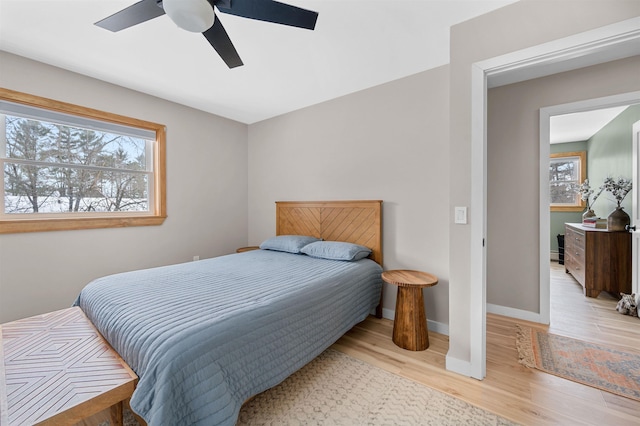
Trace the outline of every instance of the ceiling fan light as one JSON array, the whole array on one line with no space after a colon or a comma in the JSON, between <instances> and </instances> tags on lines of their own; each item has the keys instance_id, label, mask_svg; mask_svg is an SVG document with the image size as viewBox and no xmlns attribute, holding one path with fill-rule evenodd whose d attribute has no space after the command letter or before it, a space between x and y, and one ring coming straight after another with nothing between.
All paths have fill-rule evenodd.
<instances>
[{"instance_id":1,"label":"ceiling fan light","mask_svg":"<svg viewBox=\"0 0 640 426\"><path fill-rule=\"evenodd\" d=\"M191 32L204 32L213 25L215 17L213 8L207 0L164 0L162 4L165 12L178 27Z\"/></svg>"}]
</instances>

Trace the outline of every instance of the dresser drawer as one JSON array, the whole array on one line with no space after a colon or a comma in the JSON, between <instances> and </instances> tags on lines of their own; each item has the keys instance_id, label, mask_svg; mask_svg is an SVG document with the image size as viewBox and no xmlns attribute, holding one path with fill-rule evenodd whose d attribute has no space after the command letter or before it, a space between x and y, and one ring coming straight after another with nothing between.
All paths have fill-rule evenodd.
<instances>
[{"instance_id":1,"label":"dresser drawer","mask_svg":"<svg viewBox=\"0 0 640 426\"><path fill-rule=\"evenodd\" d=\"M566 251L565 250L564 261L565 271L569 272L575 268L576 264L575 259Z\"/></svg>"},{"instance_id":2,"label":"dresser drawer","mask_svg":"<svg viewBox=\"0 0 640 426\"><path fill-rule=\"evenodd\" d=\"M574 246L569 249L570 250L565 250L565 255L569 255L574 259L577 264L584 265L585 263L585 252L583 248L581 247Z\"/></svg>"},{"instance_id":3,"label":"dresser drawer","mask_svg":"<svg viewBox=\"0 0 640 426\"><path fill-rule=\"evenodd\" d=\"M585 282L585 269L584 262L577 259L575 255L565 252L565 268L580 284L584 286Z\"/></svg>"},{"instance_id":4,"label":"dresser drawer","mask_svg":"<svg viewBox=\"0 0 640 426\"><path fill-rule=\"evenodd\" d=\"M567 227L565 231L565 248L574 248L572 249L579 248L584 250L585 244L585 237L584 233L575 230Z\"/></svg>"}]
</instances>

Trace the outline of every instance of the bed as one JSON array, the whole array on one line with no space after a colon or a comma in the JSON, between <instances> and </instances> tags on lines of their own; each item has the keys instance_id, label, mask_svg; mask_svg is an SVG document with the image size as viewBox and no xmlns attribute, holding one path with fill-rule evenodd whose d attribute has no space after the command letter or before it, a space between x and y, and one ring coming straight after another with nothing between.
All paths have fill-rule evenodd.
<instances>
[{"instance_id":1,"label":"bed","mask_svg":"<svg viewBox=\"0 0 640 426\"><path fill-rule=\"evenodd\" d=\"M243 402L251 397L276 385L317 356L374 309L379 313L382 283L381 201L341 201L337 202L276 202L276 236L262 244L267 248L182 264L118 274L95 280L84 288L76 301L96 327L140 378L130 402L131 408L150 425L234 425ZM334 260L324 249L331 247L329 254L336 254L327 241L348 242L371 249L371 253L359 254L353 261ZM266 243L290 241L290 235L300 235L325 240L312 244L303 243L305 253L283 251Z\"/></svg>"}]
</instances>

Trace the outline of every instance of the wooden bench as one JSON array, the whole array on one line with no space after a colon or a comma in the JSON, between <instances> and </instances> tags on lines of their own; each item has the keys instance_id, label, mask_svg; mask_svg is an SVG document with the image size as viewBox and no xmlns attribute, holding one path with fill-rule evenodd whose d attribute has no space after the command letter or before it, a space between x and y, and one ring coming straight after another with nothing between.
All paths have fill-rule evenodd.
<instances>
[{"instance_id":1,"label":"wooden bench","mask_svg":"<svg viewBox=\"0 0 640 426\"><path fill-rule=\"evenodd\" d=\"M53 425L98 424L106 417L112 425L122 425L123 402L132 396L138 377L104 339L78 306L0 325L0 425Z\"/></svg>"}]
</instances>

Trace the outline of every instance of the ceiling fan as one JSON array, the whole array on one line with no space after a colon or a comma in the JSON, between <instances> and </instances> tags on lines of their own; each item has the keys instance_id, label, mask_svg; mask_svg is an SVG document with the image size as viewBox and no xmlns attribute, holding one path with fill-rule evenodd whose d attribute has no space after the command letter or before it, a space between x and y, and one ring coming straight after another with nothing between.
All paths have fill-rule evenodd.
<instances>
[{"instance_id":1,"label":"ceiling fan","mask_svg":"<svg viewBox=\"0 0 640 426\"><path fill-rule=\"evenodd\" d=\"M190 32L201 32L224 61L230 69L244 65L222 24L215 14L214 7L220 12L257 20L313 30L318 16L316 12L271 0L142 0L114 14L95 23L99 27L115 32L125 29L163 15L166 13L177 26Z\"/></svg>"}]
</instances>

